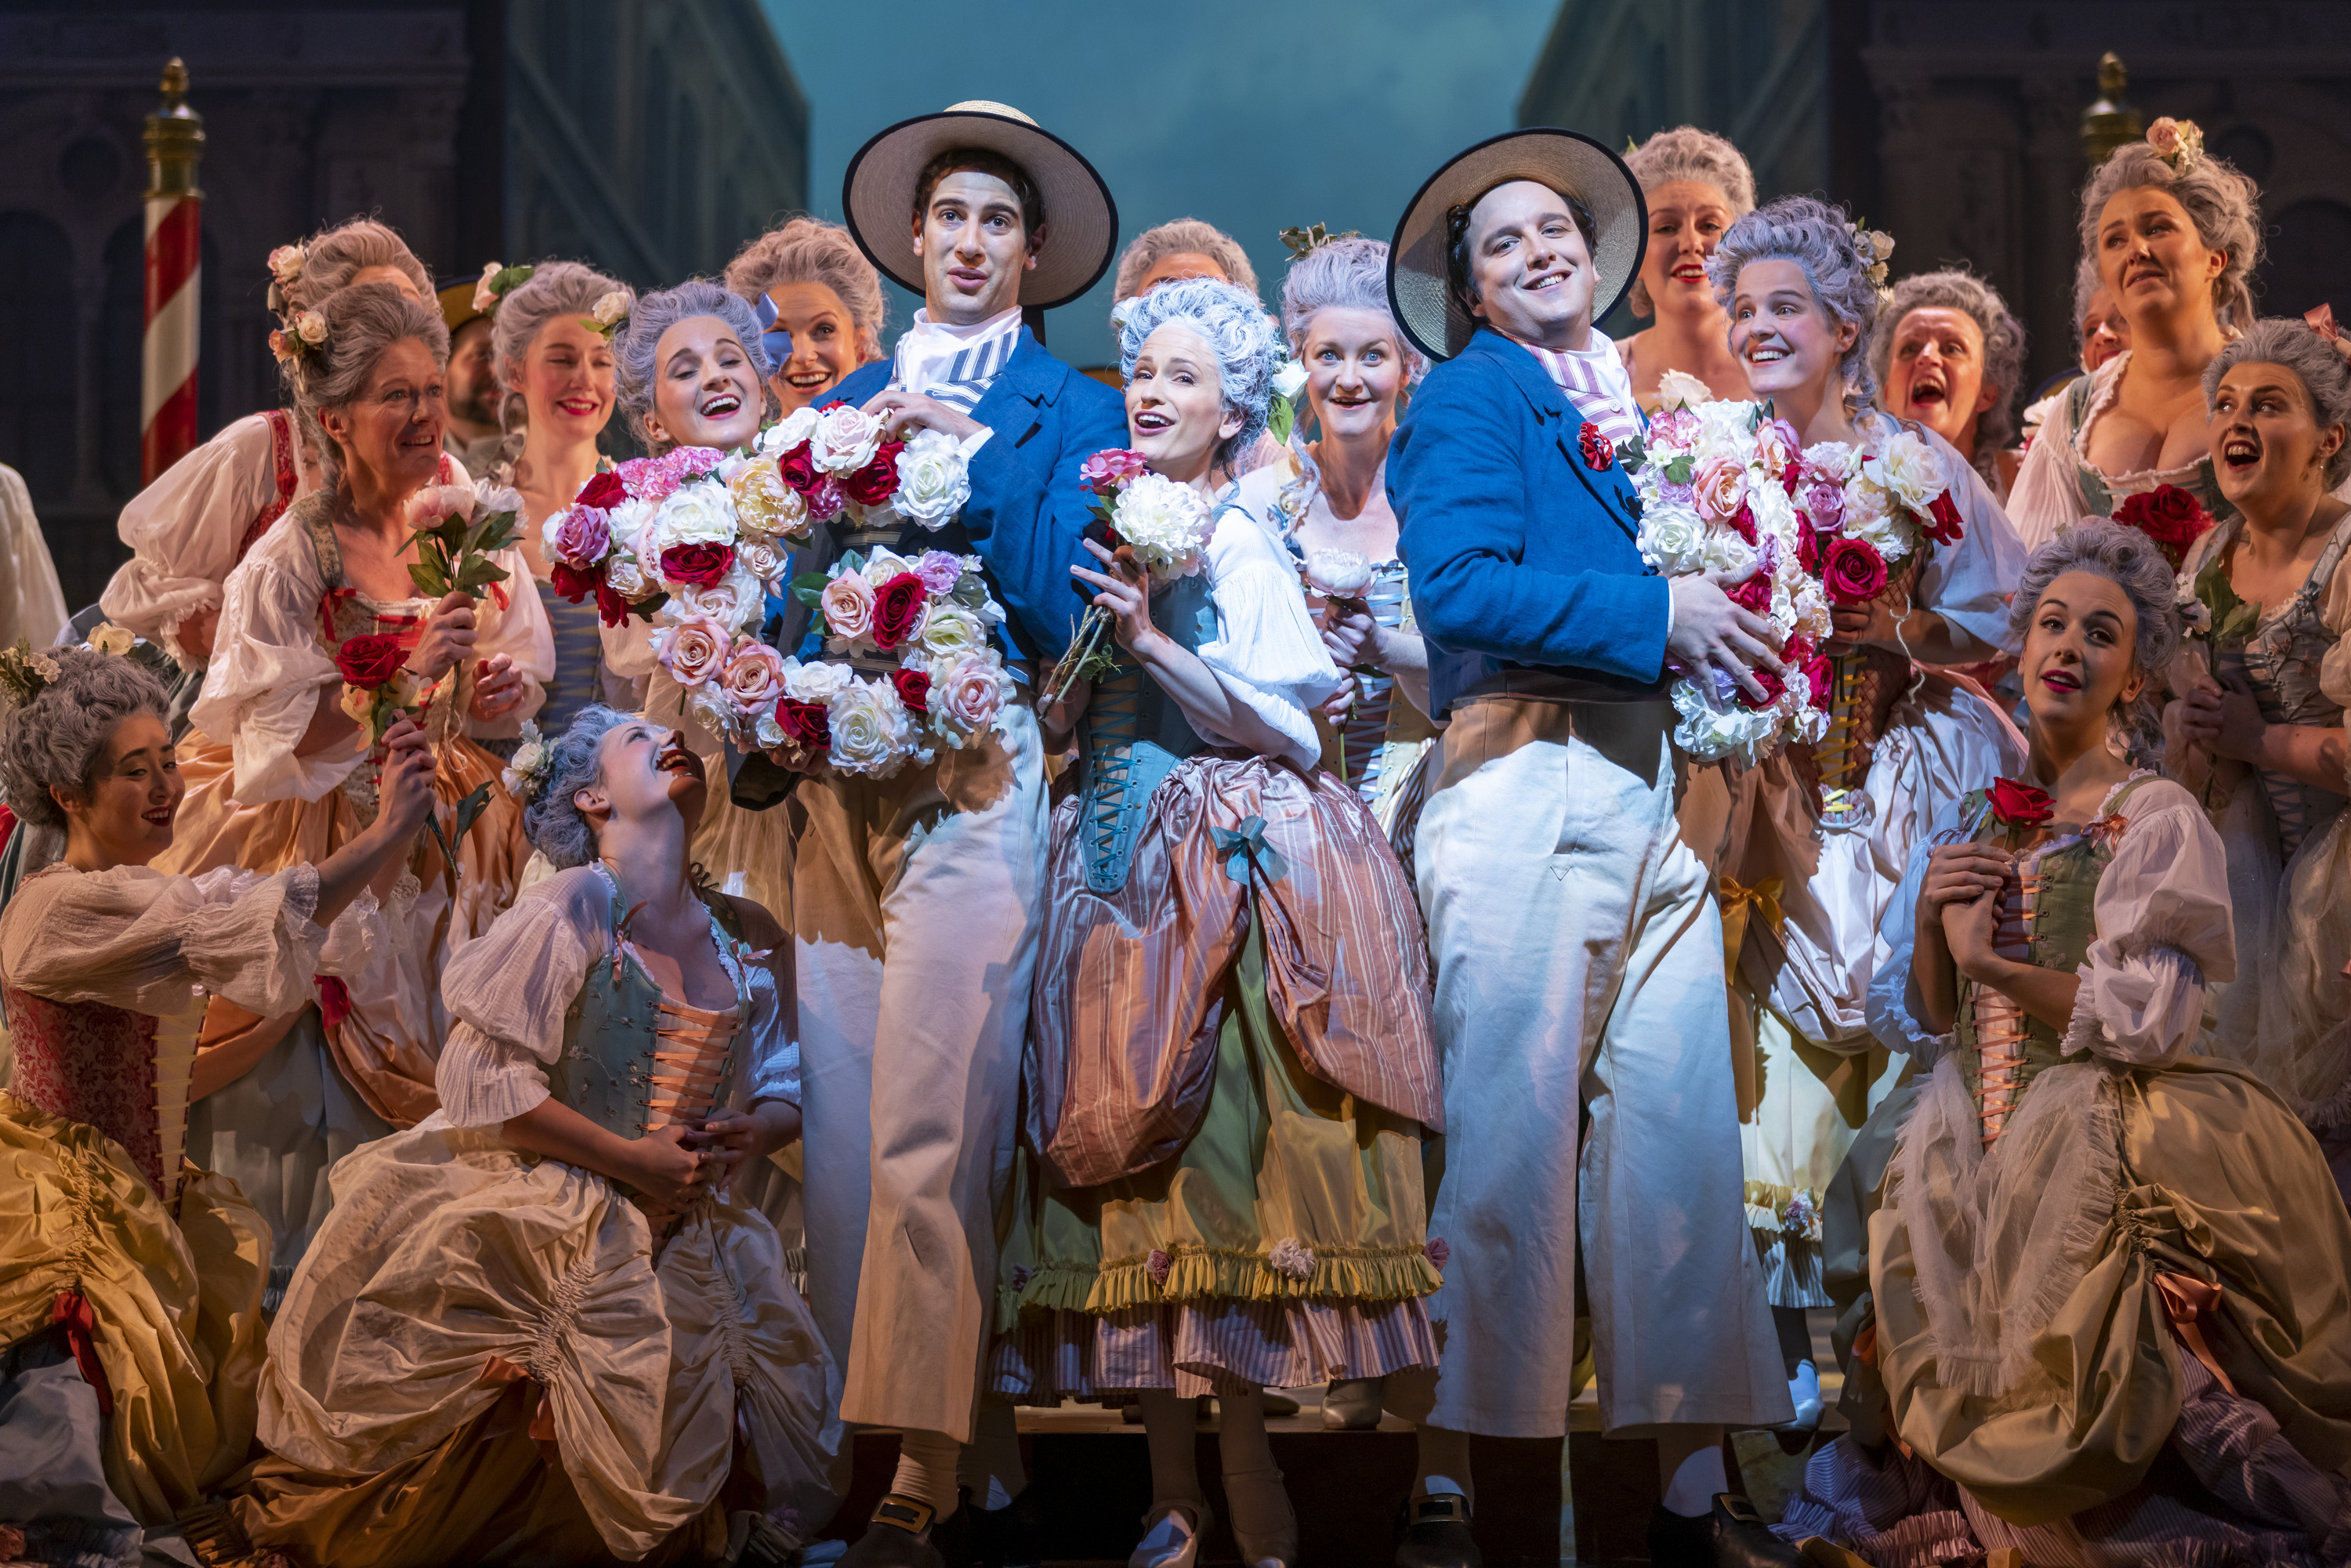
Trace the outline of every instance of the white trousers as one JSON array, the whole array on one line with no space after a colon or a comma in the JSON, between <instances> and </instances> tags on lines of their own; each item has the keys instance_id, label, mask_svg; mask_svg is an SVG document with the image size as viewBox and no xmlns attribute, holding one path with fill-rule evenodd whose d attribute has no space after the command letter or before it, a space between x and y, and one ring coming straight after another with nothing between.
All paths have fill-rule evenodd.
<instances>
[{"instance_id":1,"label":"white trousers","mask_svg":"<svg viewBox=\"0 0 2351 1568\"><path fill-rule=\"evenodd\" d=\"M941 1432L969 1442L981 1358L992 1323L997 1261L996 1213L1010 1177L1020 1066L1040 924L1050 815L1035 716L1023 707L1007 716L1004 737L886 780L840 779L805 782L791 798L798 1035L802 1050L808 1295L814 1317L845 1375L841 1416L850 1422Z\"/></svg>"},{"instance_id":2,"label":"white trousers","mask_svg":"<svg viewBox=\"0 0 2351 1568\"><path fill-rule=\"evenodd\" d=\"M1436 966L1435 1027L1444 1071L1447 1132L1434 1166L1429 1234L1449 1245L1444 1289L1430 1301L1444 1338L1429 1424L1497 1437L1562 1436L1572 1391L1580 1230L1604 1432L1623 1437L1662 1423L1775 1423L1793 1415L1742 1205L1742 1168L1723 976L1721 923L1706 869L1679 838L1667 705L1569 705L1497 697L1456 707L1419 826L1416 872Z\"/></svg>"}]
</instances>

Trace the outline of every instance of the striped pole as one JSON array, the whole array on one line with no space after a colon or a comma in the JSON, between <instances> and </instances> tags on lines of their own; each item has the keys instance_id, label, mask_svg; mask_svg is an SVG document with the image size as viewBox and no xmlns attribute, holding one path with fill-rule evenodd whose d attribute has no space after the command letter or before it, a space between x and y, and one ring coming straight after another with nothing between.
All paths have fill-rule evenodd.
<instances>
[{"instance_id":1,"label":"striped pole","mask_svg":"<svg viewBox=\"0 0 2351 1568\"><path fill-rule=\"evenodd\" d=\"M196 445L201 192L194 183L204 138L202 117L184 104L189 76L180 57L166 64L162 77L162 108L146 118L144 136L152 176L144 198L144 327L141 382L141 482L150 483Z\"/></svg>"}]
</instances>

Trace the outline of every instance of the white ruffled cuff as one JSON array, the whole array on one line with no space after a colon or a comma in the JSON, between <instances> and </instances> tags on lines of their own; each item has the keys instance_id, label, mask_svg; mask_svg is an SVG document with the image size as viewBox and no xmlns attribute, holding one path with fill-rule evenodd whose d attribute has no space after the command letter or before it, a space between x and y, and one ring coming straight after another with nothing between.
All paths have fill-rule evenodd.
<instances>
[{"instance_id":1,"label":"white ruffled cuff","mask_svg":"<svg viewBox=\"0 0 2351 1568\"><path fill-rule=\"evenodd\" d=\"M159 642L165 651L183 671L201 672L206 667L207 658L183 645L178 634L181 626L196 615L207 612L217 614L221 603L220 595L215 591L198 602L169 614L161 625Z\"/></svg>"},{"instance_id":2,"label":"white ruffled cuff","mask_svg":"<svg viewBox=\"0 0 2351 1568\"><path fill-rule=\"evenodd\" d=\"M799 1106L802 1103L801 1094L800 1051L796 1042L787 1042L759 1063L750 1086L749 1102L755 1103L762 1101L779 1100Z\"/></svg>"},{"instance_id":3,"label":"white ruffled cuff","mask_svg":"<svg viewBox=\"0 0 2351 1568\"><path fill-rule=\"evenodd\" d=\"M2068 1057L2086 1051L2105 1061L2127 1067L2166 1067L2178 1061L2201 1021L2203 988L2200 972L2193 962L2176 949L2156 946L2130 954L2114 941L2095 941L2077 971L2080 985L2062 1049Z\"/></svg>"},{"instance_id":4,"label":"white ruffled cuff","mask_svg":"<svg viewBox=\"0 0 2351 1568\"><path fill-rule=\"evenodd\" d=\"M207 902L192 909L180 942L183 959L198 981L239 1007L267 1018L294 1011L311 998L319 954L329 936L311 920L319 900L319 874L315 866L301 862L266 878L232 885L226 904Z\"/></svg>"},{"instance_id":5,"label":"white ruffled cuff","mask_svg":"<svg viewBox=\"0 0 2351 1568\"><path fill-rule=\"evenodd\" d=\"M421 891L421 883L413 872L403 873L382 901L370 889L362 889L329 928L319 959L318 974L349 977L365 976L380 963L391 961L400 949L399 933L402 932Z\"/></svg>"},{"instance_id":6,"label":"white ruffled cuff","mask_svg":"<svg viewBox=\"0 0 2351 1568\"><path fill-rule=\"evenodd\" d=\"M452 1125L462 1127L495 1127L525 1113L551 1097L545 1071L521 1049L494 1040L462 1021L451 1031L435 1070L435 1087L442 1113Z\"/></svg>"}]
</instances>

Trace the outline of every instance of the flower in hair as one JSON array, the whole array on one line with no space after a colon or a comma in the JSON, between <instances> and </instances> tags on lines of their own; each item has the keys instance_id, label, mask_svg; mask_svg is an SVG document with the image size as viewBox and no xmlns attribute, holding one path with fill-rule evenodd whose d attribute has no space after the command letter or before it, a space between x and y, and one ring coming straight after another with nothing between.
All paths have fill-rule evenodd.
<instances>
[{"instance_id":1,"label":"flower in hair","mask_svg":"<svg viewBox=\"0 0 2351 1568\"><path fill-rule=\"evenodd\" d=\"M282 363L289 364L321 351L328 341L328 325L322 314L315 309L305 309L294 316L285 328L271 331L268 340L273 355Z\"/></svg>"},{"instance_id":2,"label":"flower in hair","mask_svg":"<svg viewBox=\"0 0 2351 1568\"><path fill-rule=\"evenodd\" d=\"M123 656L130 653L138 641L135 633L127 628L109 623L101 623L91 631L84 644L94 651L111 656Z\"/></svg>"},{"instance_id":3,"label":"flower in hair","mask_svg":"<svg viewBox=\"0 0 2351 1568\"><path fill-rule=\"evenodd\" d=\"M1329 233L1323 224L1318 222L1309 226L1284 228L1278 236L1290 251L1293 259L1301 259L1335 240L1361 237L1358 231L1347 231L1335 235Z\"/></svg>"},{"instance_id":4,"label":"flower in hair","mask_svg":"<svg viewBox=\"0 0 2351 1568\"><path fill-rule=\"evenodd\" d=\"M483 314L494 314L502 298L529 279L537 269L532 266L505 267L496 261L486 264L473 298L473 308Z\"/></svg>"},{"instance_id":5,"label":"flower in hair","mask_svg":"<svg viewBox=\"0 0 2351 1568\"><path fill-rule=\"evenodd\" d=\"M502 771L501 781L509 795L520 801L531 801L544 786L551 768L551 753L534 721L525 720L520 727L521 742Z\"/></svg>"},{"instance_id":6,"label":"flower in hair","mask_svg":"<svg viewBox=\"0 0 2351 1568\"><path fill-rule=\"evenodd\" d=\"M1883 288L1887 285L1888 262L1896 244L1891 235L1865 227L1865 220L1855 220L1850 226L1851 238L1857 253L1865 263L1866 275L1874 286Z\"/></svg>"},{"instance_id":7,"label":"flower in hair","mask_svg":"<svg viewBox=\"0 0 2351 1568\"><path fill-rule=\"evenodd\" d=\"M300 243L275 247L267 256L267 267L279 285L290 285L300 277L307 260L307 250Z\"/></svg>"},{"instance_id":8,"label":"flower in hair","mask_svg":"<svg viewBox=\"0 0 2351 1568\"><path fill-rule=\"evenodd\" d=\"M19 638L14 645L0 651L0 697L5 697L7 706L21 706L30 704L47 686L60 678L61 669L50 654L32 648L27 639Z\"/></svg>"},{"instance_id":9,"label":"flower in hair","mask_svg":"<svg viewBox=\"0 0 2351 1568\"><path fill-rule=\"evenodd\" d=\"M590 315L581 318L581 324L589 329L610 340L627 326L632 301L628 291L616 289L605 292L594 304Z\"/></svg>"},{"instance_id":10,"label":"flower in hair","mask_svg":"<svg viewBox=\"0 0 2351 1568\"><path fill-rule=\"evenodd\" d=\"M2179 174L2187 173L2201 158L2204 138L2199 127L2191 120L2176 120L2170 117L2159 117L2148 126L2146 132L2146 142Z\"/></svg>"}]
</instances>

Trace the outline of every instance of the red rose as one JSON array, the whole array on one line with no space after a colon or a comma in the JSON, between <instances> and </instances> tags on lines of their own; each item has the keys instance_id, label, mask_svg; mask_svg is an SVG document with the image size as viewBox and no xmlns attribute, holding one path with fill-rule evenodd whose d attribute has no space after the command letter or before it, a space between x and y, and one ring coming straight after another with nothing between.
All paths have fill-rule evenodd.
<instances>
[{"instance_id":1,"label":"red rose","mask_svg":"<svg viewBox=\"0 0 2351 1568\"><path fill-rule=\"evenodd\" d=\"M1583 458L1588 468L1604 473L1614 465L1614 446L1595 423L1586 420L1582 425L1579 434L1579 442Z\"/></svg>"},{"instance_id":2,"label":"red rose","mask_svg":"<svg viewBox=\"0 0 2351 1568\"><path fill-rule=\"evenodd\" d=\"M928 594L920 578L913 572L900 572L875 588L870 631L876 647L886 652L894 649L920 625Z\"/></svg>"},{"instance_id":3,"label":"red rose","mask_svg":"<svg viewBox=\"0 0 2351 1568\"><path fill-rule=\"evenodd\" d=\"M778 461L779 475L785 484L803 496L809 495L822 478L814 462L810 444L804 442L784 455Z\"/></svg>"},{"instance_id":4,"label":"red rose","mask_svg":"<svg viewBox=\"0 0 2351 1568\"><path fill-rule=\"evenodd\" d=\"M1799 521L1798 556L1800 568L1808 574L1817 578L1821 574L1822 564L1818 531L1808 517L1800 512Z\"/></svg>"},{"instance_id":5,"label":"red rose","mask_svg":"<svg viewBox=\"0 0 2351 1568\"><path fill-rule=\"evenodd\" d=\"M904 444L902 441L885 441L878 446L874 456L868 464L841 481L843 491L862 506L873 506L888 500L894 494L899 483L895 462Z\"/></svg>"},{"instance_id":6,"label":"red rose","mask_svg":"<svg viewBox=\"0 0 2351 1568\"><path fill-rule=\"evenodd\" d=\"M1792 458L1783 468L1782 477L1784 493L1792 501L1803 479L1804 465L1801 460Z\"/></svg>"},{"instance_id":7,"label":"red rose","mask_svg":"<svg viewBox=\"0 0 2351 1568\"><path fill-rule=\"evenodd\" d=\"M1823 583L1833 603L1850 606L1866 603L1884 591L1888 578L1886 563L1877 549L1865 540L1840 537L1829 544L1823 564Z\"/></svg>"},{"instance_id":8,"label":"red rose","mask_svg":"<svg viewBox=\"0 0 2351 1568\"><path fill-rule=\"evenodd\" d=\"M334 658L338 669L347 685L371 691L380 688L392 678L405 664L407 654L396 635L387 633L355 636L342 643Z\"/></svg>"},{"instance_id":9,"label":"red rose","mask_svg":"<svg viewBox=\"0 0 2351 1568\"><path fill-rule=\"evenodd\" d=\"M1758 543L1758 526L1750 505L1743 500L1738 510L1729 520L1731 528L1752 548Z\"/></svg>"},{"instance_id":10,"label":"red rose","mask_svg":"<svg viewBox=\"0 0 2351 1568\"><path fill-rule=\"evenodd\" d=\"M735 551L732 546L709 542L698 542L673 546L662 552L659 563L661 576L670 583L695 587L710 587L723 580L734 562Z\"/></svg>"},{"instance_id":11,"label":"red rose","mask_svg":"<svg viewBox=\"0 0 2351 1568\"><path fill-rule=\"evenodd\" d=\"M1751 678L1761 687L1765 695L1761 700L1751 695L1742 687L1737 688L1735 695L1738 706L1750 711L1758 711L1770 706L1781 696L1785 689L1785 677L1760 665L1750 669Z\"/></svg>"},{"instance_id":12,"label":"red rose","mask_svg":"<svg viewBox=\"0 0 2351 1568\"><path fill-rule=\"evenodd\" d=\"M891 678L903 704L911 714L925 716L929 713L927 695L932 683L930 675L922 670L903 668L891 673Z\"/></svg>"},{"instance_id":13,"label":"red rose","mask_svg":"<svg viewBox=\"0 0 2351 1568\"><path fill-rule=\"evenodd\" d=\"M602 573L598 570L576 568L559 559L550 567L549 586L553 591L571 603L577 604L602 586Z\"/></svg>"},{"instance_id":14,"label":"red rose","mask_svg":"<svg viewBox=\"0 0 2351 1568\"><path fill-rule=\"evenodd\" d=\"M1770 608L1772 584L1770 576L1760 571L1728 591L1728 597L1735 603L1757 615L1767 614Z\"/></svg>"},{"instance_id":15,"label":"red rose","mask_svg":"<svg viewBox=\"0 0 2351 1568\"><path fill-rule=\"evenodd\" d=\"M2214 526L2214 520L2191 492L2167 483L2147 493L2129 497L2113 510L2112 520L2140 530L2161 548L2176 570L2184 561L2187 552L2203 534Z\"/></svg>"},{"instance_id":16,"label":"red rose","mask_svg":"<svg viewBox=\"0 0 2351 1568\"><path fill-rule=\"evenodd\" d=\"M1928 535L1935 542L1948 547L1959 544L1963 537L1963 519L1949 492L1946 489L1930 505Z\"/></svg>"},{"instance_id":17,"label":"red rose","mask_svg":"<svg viewBox=\"0 0 2351 1568\"><path fill-rule=\"evenodd\" d=\"M1782 663L1801 674L1809 688L1809 706L1825 712L1830 706L1833 695L1834 672L1832 662L1824 653L1818 652L1810 641L1801 636L1791 637L1781 652Z\"/></svg>"},{"instance_id":18,"label":"red rose","mask_svg":"<svg viewBox=\"0 0 2351 1568\"><path fill-rule=\"evenodd\" d=\"M617 474L604 471L592 476L575 497L574 506L584 506L609 511L628 498L625 486Z\"/></svg>"},{"instance_id":19,"label":"red rose","mask_svg":"<svg viewBox=\"0 0 2351 1568\"><path fill-rule=\"evenodd\" d=\"M778 700L775 716L788 738L810 750L828 750L831 744L828 709L824 704L792 699L787 696Z\"/></svg>"},{"instance_id":20,"label":"red rose","mask_svg":"<svg viewBox=\"0 0 2351 1568\"><path fill-rule=\"evenodd\" d=\"M601 622L607 627L618 628L625 624L631 612L630 602L601 576L596 579L594 588Z\"/></svg>"},{"instance_id":21,"label":"red rose","mask_svg":"<svg viewBox=\"0 0 2351 1568\"><path fill-rule=\"evenodd\" d=\"M2053 803L2048 793L2033 786L1999 777L1989 792L1990 806L1994 818L2009 827L2032 826L2048 821L2053 814Z\"/></svg>"}]
</instances>

